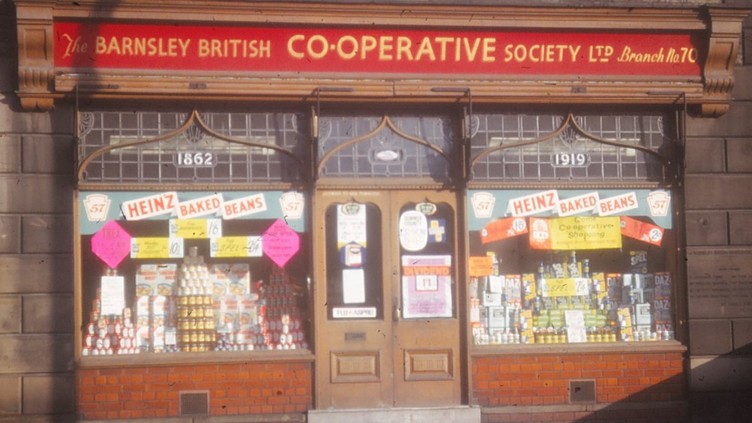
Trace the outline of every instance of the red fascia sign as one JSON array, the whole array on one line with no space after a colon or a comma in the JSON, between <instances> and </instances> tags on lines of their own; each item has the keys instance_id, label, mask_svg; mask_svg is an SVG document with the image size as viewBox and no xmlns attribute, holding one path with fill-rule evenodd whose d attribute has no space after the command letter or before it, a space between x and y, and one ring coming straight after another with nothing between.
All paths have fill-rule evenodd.
<instances>
[{"instance_id":1,"label":"red fascia sign","mask_svg":"<svg viewBox=\"0 0 752 423\"><path fill-rule=\"evenodd\" d=\"M223 71L313 73L317 72L395 74L536 75L672 76L679 77L697 77L701 75L701 34L688 32L671 33L517 31L443 30L404 29L400 28L214 26L136 24L87 22L55 22L54 58L56 67L62 69L127 69L193 71Z\"/></svg>"}]
</instances>

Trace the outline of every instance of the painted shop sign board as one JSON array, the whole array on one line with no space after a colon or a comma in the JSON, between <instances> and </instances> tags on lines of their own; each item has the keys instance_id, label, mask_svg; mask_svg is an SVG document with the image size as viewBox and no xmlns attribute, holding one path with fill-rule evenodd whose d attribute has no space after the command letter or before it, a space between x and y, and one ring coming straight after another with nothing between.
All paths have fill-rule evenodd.
<instances>
[{"instance_id":1,"label":"painted shop sign board","mask_svg":"<svg viewBox=\"0 0 752 423\"><path fill-rule=\"evenodd\" d=\"M398 74L539 75L652 75L696 77L701 75L701 36L692 32L628 33L607 32L446 30L340 27L269 27L133 24L98 22L61 22L55 22L54 64L58 68L83 69L137 69L312 73L321 72ZM194 163L194 156L184 158ZM207 165L201 156L201 165Z\"/></svg>"}]
</instances>

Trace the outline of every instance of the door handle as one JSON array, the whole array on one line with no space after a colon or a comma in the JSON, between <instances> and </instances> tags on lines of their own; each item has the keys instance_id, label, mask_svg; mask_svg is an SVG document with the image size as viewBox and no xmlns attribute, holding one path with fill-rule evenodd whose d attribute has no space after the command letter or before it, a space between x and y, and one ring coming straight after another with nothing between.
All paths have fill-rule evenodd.
<instances>
[{"instance_id":1,"label":"door handle","mask_svg":"<svg viewBox=\"0 0 752 423\"><path fill-rule=\"evenodd\" d=\"M393 322L398 322L400 318L400 307L399 298L395 297L394 299L393 297L392 316Z\"/></svg>"}]
</instances>

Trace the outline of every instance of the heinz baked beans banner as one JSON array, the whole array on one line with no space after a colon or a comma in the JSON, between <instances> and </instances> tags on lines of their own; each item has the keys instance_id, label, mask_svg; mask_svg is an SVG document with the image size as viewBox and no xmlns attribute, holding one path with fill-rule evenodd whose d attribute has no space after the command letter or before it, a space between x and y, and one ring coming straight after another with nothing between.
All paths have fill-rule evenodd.
<instances>
[{"instance_id":1,"label":"heinz baked beans banner","mask_svg":"<svg viewBox=\"0 0 752 423\"><path fill-rule=\"evenodd\" d=\"M469 230L480 232L480 241L484 244L527 235L532 249L556 250L621 248L623 236L658 246L662 244L665 230L671 229L671 198L669 190L631 190L489 190L468 191L468 216Z\"/></svg>"},{"instance_id":2,"label":"heinz baked beans banner","mask_svg":"<svg viewBox=\"0 0 752 423\"><path fill-rule=\"evenodd\" d=\"M383 73L388 74L471 74L500 75L523 74L556 75L651 75L696 77L701 75L700 35L687 32L674 33L554 32L396 29L392 28L326 27L319 28L156 25L112 23L55 22L55 66L59 68L82 69L149 69L198 71Z\"/></svg>"},{"instance_id":3,"label":"heinz baked beans banner","mask_svg":"<svg viewBox=\"0 0 752 423\"><path fill-rule=\"evenodd\" d=\"M302 193L295 191L282 192L276 191L252 192L231 191L225 192L122 192L118 191L100 192L81 191L79 195L80 219L80 234L92 234L98 232L110 221L127 221L170 220L170 236L177 236L181 238L200 238L211 237L216 230L221 230L222 222L237 220L260 219L282 219L292 228L297 231L305 232L305 198Z\"/></svg>"}]
</instances>

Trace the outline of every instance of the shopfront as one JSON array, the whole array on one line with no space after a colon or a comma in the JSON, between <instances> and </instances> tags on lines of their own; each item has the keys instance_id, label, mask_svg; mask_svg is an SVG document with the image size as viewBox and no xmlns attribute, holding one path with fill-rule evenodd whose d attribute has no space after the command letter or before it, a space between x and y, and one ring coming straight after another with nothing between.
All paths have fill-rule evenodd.
<instances>
[{"instance_id":1,"label":"shopfront","mask_svg":"<svg viewBox=\"0 0 752 423\"><path fill-rule=\"evenodd\" d=\"M731 8L625 8L505 7L466 3L434 5L274 3L248 4L217 2L151 5L132 0L110 5L18 2L20 99L27 109L46 109L61 101L76 108L75 291L77 410L81 420L184 417L306 420L306 415L349 410L465 410L478 421L516 421L527 417L571 421L597 413L617 421L623 414L679 422L686 417L687 292L683 248L683 158L686 114L717 115L727 110L743 11Z\"/></svg>"}]
</instances>

